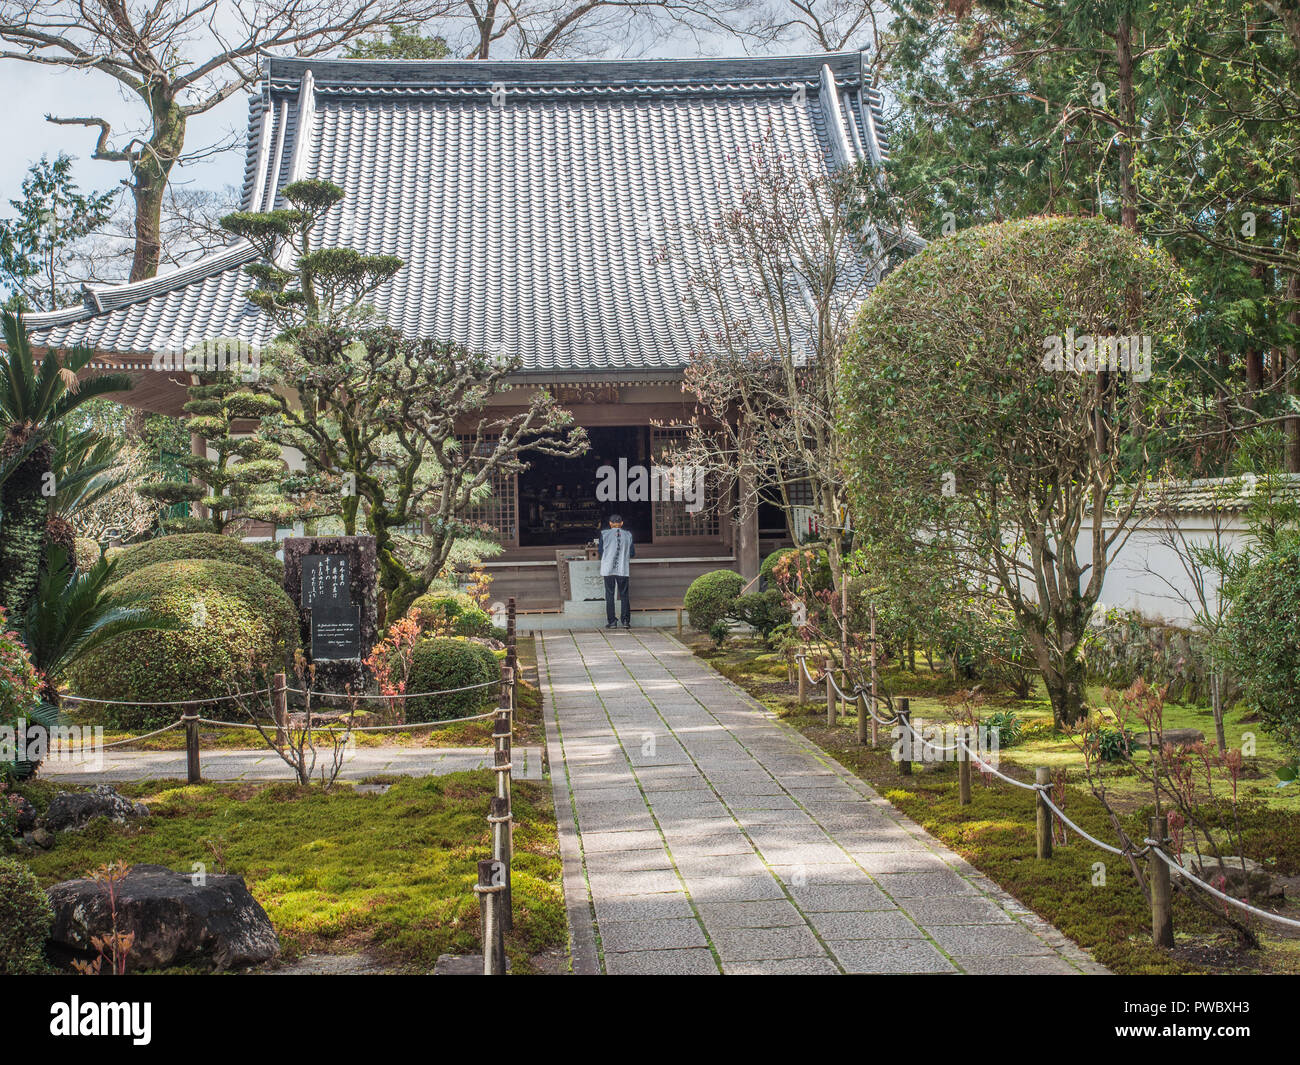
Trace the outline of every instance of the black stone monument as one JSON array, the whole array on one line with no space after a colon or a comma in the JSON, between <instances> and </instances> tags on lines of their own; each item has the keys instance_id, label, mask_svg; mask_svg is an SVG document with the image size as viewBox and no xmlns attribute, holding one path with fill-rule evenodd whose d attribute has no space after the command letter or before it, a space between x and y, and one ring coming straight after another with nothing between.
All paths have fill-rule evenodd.
<instances>
[{"instance_id":1,"label":"black stone monument","mask_svg":"<svg viewBox=\"0 0 1300 1065\"><path fill-rule=\"evenodd\" d=\"M299 608L302 643L316 669L315 689L327 691L364 690L368 678L362 662L378 641L376 591L377 568L375 538L366 536L288 538L284 542L285 590Z\"/></svg>"}]
</instances>

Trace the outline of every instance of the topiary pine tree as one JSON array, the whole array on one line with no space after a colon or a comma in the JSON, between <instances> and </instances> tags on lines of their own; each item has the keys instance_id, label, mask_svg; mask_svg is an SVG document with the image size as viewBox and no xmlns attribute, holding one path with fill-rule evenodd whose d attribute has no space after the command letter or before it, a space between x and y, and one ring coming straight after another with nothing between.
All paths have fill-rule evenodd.
<instances>
[{"instance_id":1,"label":"topiary pine tree","mask_svg":"<svg viewBox=\"0 0 1300 1065\"><path fill-rule=\"evenodd\" d=\"M191 432L206 439L206 453L182 457L181 464L191 473L191 482L169 480L142 487L140 493L168 507L182 502L197 503L208 509L208 517L165 518L162 524L168 532L224 532L254 519L284 523L298 516L299 504L284 493L289 473L282 460L280 448L255 433L236 435L236 421L257 420L279 408L274 399L234 373L210 374L203 383L189 387L184 426Z\"/></svg>"}]
</instances>

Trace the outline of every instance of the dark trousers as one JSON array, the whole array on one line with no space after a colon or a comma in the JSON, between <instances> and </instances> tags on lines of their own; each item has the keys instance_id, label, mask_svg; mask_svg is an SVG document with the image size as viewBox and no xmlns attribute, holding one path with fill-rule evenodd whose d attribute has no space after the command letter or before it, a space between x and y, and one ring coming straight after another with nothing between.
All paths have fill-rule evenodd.
<instances>
[{"instance_id":1,"label":"dark trousers","mask_svg":"<svg viewBox=\"0 0 1300 1065\"><path fill-rule=\"evenodd\" d=\"M630 624L629 577L610 575L604 577L607 623L612 625L616 622L614 601L616 586L621 605L621 620L624 625Z\"/></svg>"}]
</instances>

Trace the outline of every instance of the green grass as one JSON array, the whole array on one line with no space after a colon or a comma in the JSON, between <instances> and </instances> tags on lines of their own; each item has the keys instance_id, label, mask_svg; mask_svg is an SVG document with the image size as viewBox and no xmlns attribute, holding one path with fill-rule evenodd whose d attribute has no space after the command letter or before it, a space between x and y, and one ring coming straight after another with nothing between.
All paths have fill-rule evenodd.
<instances>
[{"instance_id":1,"label":"green grass","mask_svg":"<svg viewBox=\"0 0 1300 1065\"><path fill-rule=\"evenodd\" d=\"M441 953L474 953L480 950L478 901L473 892L478 860L491 854L486 814L494 784L490 770L423 778L396 778L386 795L359 795L343 783L330 791L284 783L183 785L170 780L118 785L119 789L149 805L152 817L136 825L120 826L100 820L79 833L60 834L55 849L24 858L44 885L79 876L106 862L152 863L187 872L199 861L210 871L238 873L267 912L289 959L306 950L368 951L396 965L429 970ZM565 945L566 931L558 847L549 787L544 783L516 782L513 789L516 852L512 872L515 924L506 944L515 973L530 972L536 955ZM37 781L22 788L39 808L47 804L57 786Z\"/></svg>"},{"instance_id":2,"label":"green grass","mask_svg":"<svg viewBox=\"0 0 1300 1065\"><path fill-rule=\"evenodd\" d=\"M695 652L877 789L886 799L1113 970L1121 973L1300 972L1300 940L1270 926L1256 928L1265 944L1262 951L1244 951L1202 911L1179 895L1174 910L1177 947L1170 953L1151 946L1149 908L1126 862L1074 837L1047 862L1035 858L1035 801L1025 790L975 774L970 806L959 806L956 767L951 763L915 764L913 774L904 776L890 758L887 731L878 750L857 745L855 715L833 728L826 725L824 696L812 691L810 707L800 709L783 660L767 652L758 641L734 640L718 652L704 636L688 640ZM1300 874L1300 816L1293 795L1276 792L1266 770L1279 752L1261 731L1256 729L1261 777L1242 798L1244 851L1283 875ZM1079 781L1081 757L1065 738L1046 735L1002 751L1001 771L1025 779L1036 764L1066 766ZM1108 771L1107 786L1117 796L1125 830L1139 839L1152 808L1135 775ZM885 682L895 695L909 695L913 717L936 723L951 720L951 705L923 684L910 685L911 674L892 673ZM1116 833L1099 801L1083 787L1069 786L1064 810L1084 829L1103 840L1114 840ZM1192 707L1170 707L1166 724L1201 728L1213 740L1213 720ZM1042 702L998 698L981 713L1010 708L1027 720L1051 714ZM1242 730L1253 730L1238 712L1229 716L1228 741L1239 741ZM1105 862L1105 886L1094 885L1096 862Z\"/></svg>"}]
</instances>

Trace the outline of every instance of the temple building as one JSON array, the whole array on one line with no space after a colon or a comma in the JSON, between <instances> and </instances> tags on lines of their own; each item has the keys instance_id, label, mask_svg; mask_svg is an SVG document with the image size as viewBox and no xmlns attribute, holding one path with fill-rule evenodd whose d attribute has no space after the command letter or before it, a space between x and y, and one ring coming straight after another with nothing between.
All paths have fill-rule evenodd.
<instances>
[{"instance_id":1,"label":"temple building","mask_svg":"<svg viewBox=\"0 0 1300 1065\"><path fill-rule=\"evenodd\" d=\"M605 502L596 496L601 466L651 465L692 416L693 404L682 388L682 373L706 323L691 297L686 269L654 253L665 231L685 231L722 207L742 178L734 153L769 136L782 151L823 159L828 170L862 160L878 165L885 157L878 92L866 84L858 52L787 58L612 61L403 61L266 59L264 79L251 102L242 209L257 211L282 205L281 189L301 178L329 179L346 191L319 231L320 243L400 256L406 265L371 298L380 315L404 333L520 358L521 368L496 403L510 407L545 386L589 433L591 449L578 459L531 456L531 469L497 482L493 497L473 516L495 528L505 551L492 562L495 594L516 595L523 609L555 611L588 598L568 570L611 509L620 509L637 541L634 606L644 608L677 605L690 579L725 566L752 578L764 553L790 540L782 511L765 506L742 528L715 499L700 507L675 498ZM212 338L233 338L258 348L273 339L277 326L244 298L253 281L242 271L258 254L242 240L181 268L141 282L86 289L83 305L26 319L39 347L92 346L100 369L127 370L138 380L123 403L177 416L193 378L157 357Z\"/></svg>"}]
</instances>

